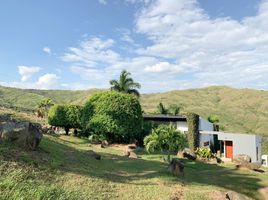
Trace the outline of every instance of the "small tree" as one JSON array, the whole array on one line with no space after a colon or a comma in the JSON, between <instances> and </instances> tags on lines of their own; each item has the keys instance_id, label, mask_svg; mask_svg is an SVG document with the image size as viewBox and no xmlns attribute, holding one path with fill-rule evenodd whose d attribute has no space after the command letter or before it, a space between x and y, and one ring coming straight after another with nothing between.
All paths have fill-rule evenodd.
<instances>
[{"instance_id":1,"label":"small tree","mask_svg":"<svg viewBox=\"0 0 268 200\"><path fill-rule=\"evenodd\" d=\"M219 131L219 116L214 114L212 114L208 117L208 121L212 123L213 123L214 127L215 132L216 131Z\"/></svg>"},{"instance_id":2,"label":"small tree","mask_svg":"<svg viewBox=\"0 0 268 200\"><path fill-rule=\"evenodd\" d=\"M181 107L175 104L173 104L169 106L168 110L169 114L174 115L174 116L178 115L181 109Z\"/></svg>"},{"instance_id":3,"label":"small tree","mask_svg":"<svg viewBox=\"0 0 268 200\"><path fill-rule=\"evenodd\" d=\"M48 113L48 123L53 126L59 127L63 127L65 130L66 135L68 135L70 128L80 128L81 108L81 107L73 105L56 105L52 107L51 108Z\"/></svg>"},{"instance_id":4,"label":"small tree","mask_svg":"<svg viewBox=\"0 0 268 200\"><path fill-rule=\"evenodd\" d=\"M159 113L162 114L168 114L168 109L166 108L165 107L163 103L161 101L157 107Z\"/></svg>"},{"instance_id":5,"label":"small tree","mask_svg":"<svg viewBox=\"0 0 268 200\"><path fill-rule=\"evenodd\" d=\"M163 151L167 153L168 155L167 161L170 162L170 156L171 152L182 150L187 144L187 140L184 134L177 130L174 125L170 124L171 125L160 125L152 130L152 133L144 138L144 143L145 147L148 152L153 152L157 150Z\"/></svg>"}]
</instances>

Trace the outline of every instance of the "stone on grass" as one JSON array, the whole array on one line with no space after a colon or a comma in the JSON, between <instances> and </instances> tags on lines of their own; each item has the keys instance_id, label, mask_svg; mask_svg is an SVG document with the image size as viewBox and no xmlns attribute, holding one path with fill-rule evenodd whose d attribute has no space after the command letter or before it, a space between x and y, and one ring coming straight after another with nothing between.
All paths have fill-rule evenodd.
<instances>
[{"instance_id":1,"label":"stone on grass","mask_svg":"<svg viewBox=\"0 0 268 200\"><path fill-rule=\"evenodd\" d=\"M186 158L190 160L196 160L197 156L194 151L188 148L186 148L182 151L182 155L185 159Z\"/></svg>"},{"instance_id":2,"label":"stone on grass","mask_svg":"<svg viewBox=\"0 0 268 200\"><path fill-rule=\"evenodd\" d=\"M131 151L128 157L130 158L137 159L139 157L136 155L137 154Z\"/></svg>"},{"instance_id":3,"label":"stone on grass","mask_svg":"<svg viewBox=\"0 0 268 200\"><path fill-rule=\"evenodd\" d=\"M261 167L261 163L256 163L258 162L253 163L244 162L240 163L237 165L236 166L238 169L243 168L245 168L251 170L258 171Z\"/></svg>"},{"instance_id":4,"label":"stone on grass","mask_svg":"<svg viewBox=\"0 0 268 200\"><path fill-rule=\"evenodd\" d=\"M105 148L109 146L109 144L107 140L103 140L101 143L101 148Z\"/></svg>"},{"instance_id":5,"label":"stone on grass","mask_svg":"<svg viewBox=\"0 0 268 200\"><path fill-rule=\"evenodd\" d=\"M235 155L233 159L233 162L238 163L244 163L245 162L250 163L251 161L251 157L245 154L237 154L239 155Z\"/></svg>"},{"instance_id":6,"label":"stone on grass","mask_svg":"<svg viewBox=\"0 0 268 200\"><path fill-rule=\"evenodd\" d=\"M0 140L6 141L10 141L15 143L19 146L24 148L28 150L36 150L36 149L41 141L43 135L41 130L41 126L38 124L34 124L30 122L23 122L8 118L9 117L0 117Z\"/></svg>"}]
</instances>

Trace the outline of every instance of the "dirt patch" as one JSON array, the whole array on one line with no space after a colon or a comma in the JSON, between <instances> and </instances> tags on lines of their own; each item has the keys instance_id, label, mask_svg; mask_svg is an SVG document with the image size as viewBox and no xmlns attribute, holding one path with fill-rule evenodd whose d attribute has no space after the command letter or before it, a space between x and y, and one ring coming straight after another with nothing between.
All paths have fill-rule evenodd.
<instances>
[{"instance_id":1,"label":"dirt patch","mask_svg":"<svg viewBox=\"0 0 268 200\"><path fill-rule=\"evenodd\" d=\"M171 198L171 200L183 200L184 198L184 185L183 183L181 184L177 184L175 188L174 192Z\"/></svg>"},{"instance_id":2,"label":"dirt patch","mask_svg":"<svg viewBox=\"0 0 268 200\"><path fill-rule=\"evenodd\" d=\"M226 200L224 199L229 200L251 200L251 198L249 198L241 194L237 193L233 191L225 191L227 192L221 191L214 191L209 194L209 199L214 200Z\"/></svg>"},{"instance_id":3,"label":"dirt patch","mask_svg":"<svg viewBox=\"0 0 268 200\"><path fill-rule=\"evenodd\" d=\"M259 189L260 194L261 194L264 199L264 200L268 200L268 187L264 187L264 188Z\"/></svg>"}]
</instances>

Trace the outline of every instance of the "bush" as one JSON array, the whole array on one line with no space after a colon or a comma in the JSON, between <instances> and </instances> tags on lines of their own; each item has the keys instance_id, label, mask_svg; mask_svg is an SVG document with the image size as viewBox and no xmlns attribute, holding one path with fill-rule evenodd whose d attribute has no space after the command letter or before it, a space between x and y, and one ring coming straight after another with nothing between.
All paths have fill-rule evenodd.
<instances>
[{"instance_id":1,"label":"bush","mask_svg":"<svg viewBox=\"0 0 268 200\"><path fill-rule=\"evenodd\" d=\"M212 156L213 155L211 149L206 147L200 147L195 150L197 151L195 151L198 156L203 159L209 160Z\"/></svg>"},{"instance_id":2,"label":"bush","mask_svg":"<svg viewBox=\"0 0 268 200\"><path fill-rule=\"evenodd\" d=\"M93 134L89 136L88 139L90 143L95 144L99 144L103 141L106 140L105 136L96 134Z\"/></svg>"},{"instance_id":3,"label":"bush","mask_svg":"<svg viewBox=\"0 0 268 200\"><path fill-rule=\"evenodd\" d=\"M141 133L143 120L142 116L142 112L140 104L138 100L135 96L128 94L112 91L110 92L104 92L93 95L87 102L84 108L82 119L82 124L84 129L86 133L92 132L96 134L105 136L109 141L114 142L128 142L132 139L138 138Z\"/></svg>"},{"instance_id":4,"label":"bush","mask_svg":"<svg viewBox=\"0 0 268 200\"><path fill-rule=\"evenodd\" d=\"M170 152L177 152L178 150L182 150L186 145L187 144L187 140L184 134L183 134L179 131L171 124L169 125L160 125L152 130L152 133L144 138L144 143L145 147L148 152L152 152L158 150L162 151L166 151L168 154L168 160L170 160L169 156Z\"/></svg>"},{"instance_id":5,"label":"bush","mask_svg":"<svg viewBox=\"0 0 268 200\"><path fill-rule=\"evenodd\" d=\"M63 127L65 130L67 136L70 128L80 128L81 126L80 120L81 116L81 112L82 108L80 106L72 105L55 105L51 107L48 113L48 123L53 126L59 127Z\"/></svg>"}]
</instances>

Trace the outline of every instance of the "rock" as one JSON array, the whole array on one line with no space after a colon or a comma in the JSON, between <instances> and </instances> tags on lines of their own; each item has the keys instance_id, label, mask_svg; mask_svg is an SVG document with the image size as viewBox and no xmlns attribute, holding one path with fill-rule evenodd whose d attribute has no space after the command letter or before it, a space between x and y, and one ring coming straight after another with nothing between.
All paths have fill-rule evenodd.
<instances>
[{"instance_id":1,"label":"rock","mask_svg":"<svg viewBox=\"0 0 268 200\"><path fill-rule=\"evenodd\" d=\"M88 152L89 156L96 159L97 160L101 160L101 155L98 154L92 150L91 150L89 151Z\"/></svg>"},{"instance_id":2,"label":"rock","mask_svg":"<svg viewBox=\"0 0 268 200\"><path fill-rule=\"evenodd\" d=\"M190 160L196 160L197 156L195 153L195 152L188 148L186 148L182 151L182 155L185 159L186 158Z\"/></svg>"},{"instance_id":3,"label":"rock","mask_svg":"<svg viewBox=\"0 0 268 200\"><path fill-rule=\"evenodd\" d=\"M107 140L103 140L101 143L101 148L105 148L109 146L109 144Z\"/></svg>"},{"instance_id":4,"label":"rock","mask_svg":"<svg viewBox=\"0 0 268 200\"><path fill-rule=\"evenodd\" d=\"M181 174L183 175L184 173L184 163L178 159L177 158L173 158L170 163L168 167L169 171L176 175L177 176Z\"/></svg>"},{"instance_id":5,"label":"rock","mask_svg":"<svg viewBox=\"0 0 268 200\"><path fill-rule=\"evenodd\" d=\"M128 157L131 158L137 159L139 157L136 155L137 154L131 151Z\"/></svg>"},{"instance_id":6,"label":"rock","mask_svg":"<svg viewBox=\"0 0 268 200\"><path fill-rule=\"evenodd\" d=\"M30 122L22 122L12 119L5 117L0 117L0 140L7 141L11 141L26 149L31 150L36 150L36 149L41 141L43 135L41 130L41 126L38 124L34 124Z\"/></svg>"},{"instance_id":7,"label":"rock","mask_svg":"<svg viewBox=\"0 0 268 200\"><path fill-rule=\"evenodd\" d=\"M258 171L261 167L261 163L256 163L258 162L254 163L242 162L243 163L238 163L240 164L236 165L237 169L244 168L251 170L253 170Z\"/></svg>"},{"instance_id":8,"label":"rock","mask_svg":"<svg viewBox=\"0 0 268 200\"><path fill-rule=\"evenodd\" d=\"M129 145L126 147L130 150L134 150L138 147L134 144L130 144L132 145Z\"/></svg>"},{"instance_id":9,"label":"rock","mask_svg":"<svg viewBox=\"0 0 268 200\"><path fill-rule=\"evenodd\" d=\"M235 155L233 159L233 162L238 163L244 163L245 162L250 163L251 161L251 157L245 154L237 154L239 155Z\"/></svg>"},{"instance_id":10,"label":"rock","mask_svg":"<svg viewBox=\"0 0 268 200\"><path fill-rule=\"evenodd\" d=\"M130 151L126 149L125 151L124 149L122 156L129 157L130 155Z\"/></svg>"}]
</instances>

